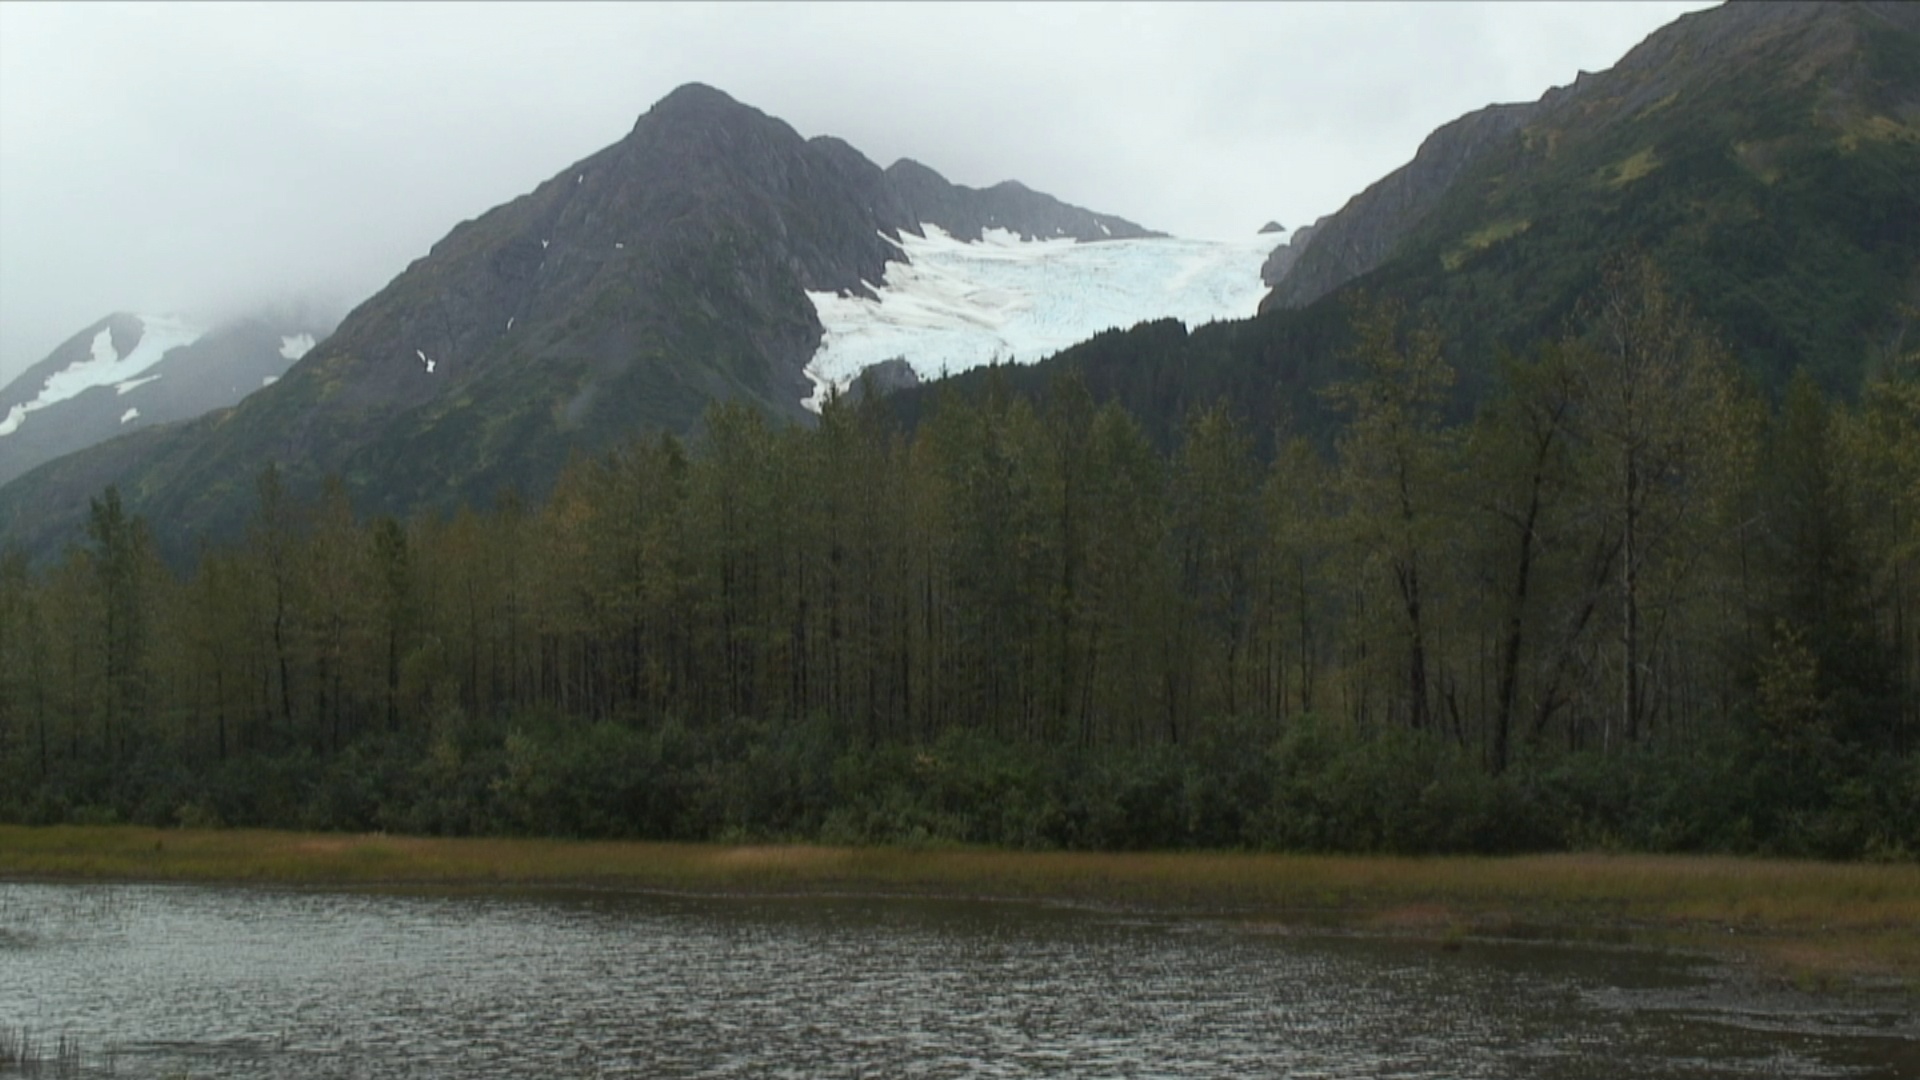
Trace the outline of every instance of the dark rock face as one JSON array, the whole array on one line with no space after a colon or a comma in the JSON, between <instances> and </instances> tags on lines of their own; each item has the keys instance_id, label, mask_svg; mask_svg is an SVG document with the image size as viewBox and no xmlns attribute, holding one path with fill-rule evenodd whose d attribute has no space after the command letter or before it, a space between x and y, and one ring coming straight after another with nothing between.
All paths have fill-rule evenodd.
<instances>
[{"instance_id":1,"label":"dark rock face","mask_svg":"<svg viewBox=\"0 0 1920 1080\"><path fill-rule=\"evenodd\" d=\"M722 374L695 372L697 359L677 365L704 395L777 399L804 396L800 372L821 331L800 291L858 289L862 280L879 280L892 249L877 233L894 225L900 211L886 202L881 171L841 143L802 140L790 127L706 87L689 85L661 100L622 141L570 167L520 198L460 226L347 319L323 352L351 365L347 404L389 413L423 406L466 384L530 362L574 369L589 383L639 376L646 355L704 353L711 325L723 319L750 328L751 361ZM671 405L652 418L681 429L670 419Z\"/></svg>"},{"instance_id":2,"label":"dark rock face","mask_svg":"<svg viewBox=\"0 0 1920 1080\"><path fill-rule=\"evenodd\" d=\"M1067 238L1085 242L1102 240L1163 236L1124 219L1080 209L1009 180L983 190L951 184L931 169L910 159L902 159L886 169L888 183L904 203L907 219L901 224L918 234L918 223L930 223L963 241L979 241L985 229L998 228L1012 232L1027 240Z\"/></svg>"},{"instance_id":3,"label":"dark rock face","mask_svg":"<svg viewBox=\"0 0 1920 1080\"><path fill-rule=\"evenodd\" d=\"M871 365L864 369L847 390L850 400L859 400L871 393L879 398L898 390L913 388L921 385L921 380L917 373L905 359L896 357Z\"/></svg>"},{"instance_id":4,"label":"dark rock face","mask_svg":"<svg viewBox=\"0 0 1920 1080\"><path fill-rule=\"evenodd\" d=\"M1270 220L1257 231L1259 235L1282 233L1287 230L1284 226L1275 221Z\"/></svg>"},{"instance_id":5,"label":"dark rock face","mask_svg":"<svg viewBox=\"0 0 1920 1080\"><path fill-rule=\"evenodd\" d=\"M0 530L34 546L78 522L105 475L120 485L133 511L147 513L179 537L194 529L231 536L250 511L251 477L275 460L295 494L337 474L362 512L402 514L491 501L508 486L539 499L574 451L595 452L646 429L689 433L714 400L739 400L802 423L811 386L802 373L823 333L807 291L865 294L903 254L891 240L928 222L964 239L1000 227L1030 238L1155 236L1125 219L1092 213L1009 182L982 191L954 185L912 161L881 169L838 138L803 139L789 126L712 88L691 83L658 101L619 142L568 167L526 194L456 227L391 282L348 314L335 332L273 385L218 419L171 430L132 460L62 461L21 479L32 487L0 491Z\"/></svg>"},{"instance_id":6,"label":"dark rock face","mask_svg":"<svg viewBox=\"0 0 1920 1080\"><path fill-rule=\"evenodd\" d=\"M1261 273L1263 282L1270 287L1278 285L1302 255L1313 237L1329 217L1323 216L1312 224L1295 230L1288 242L1274 249L1263 263Z\"/></svg>"},{"instance_id":7,"label":"dark rock face","mask_svg":"<svg viewBox=\"0 0 1920 1080\"><path fill-rule=\"evenodd\" d=\"M1486 150L1513 136L1537 110L1537 104L1494 105L1451 122L1427 136L1411 162L1356 195L1340 211L1297 233L1289 245L1276 251L1263 267L1262 277L1274 289L1260 309L1302 307L1385 261L1402 239L1417 226L1450 187L1456 178Z\"/></svg>"}]
</instances>

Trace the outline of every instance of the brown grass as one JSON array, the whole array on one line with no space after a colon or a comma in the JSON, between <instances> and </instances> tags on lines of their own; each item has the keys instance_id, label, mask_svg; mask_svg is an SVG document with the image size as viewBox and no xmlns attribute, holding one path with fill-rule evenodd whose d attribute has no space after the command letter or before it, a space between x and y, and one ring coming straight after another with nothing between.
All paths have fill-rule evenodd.
<instances>
[{"instance_id":1,"label":"brown grass","mask_svg":"<svg viewBox=\"0 0 1920 1080\"><path fill-rule=\"evenodd\" d=\"M1417 937L1509 934L1636 941L1707 948L1743 957L1799 980L1895 979L1920 989L1920 866L1849 864L1715 857L1573 854L1494 858L1345 857L1203 853L1042 853L989 850L753 846L321 835L266 831L0 826L0 877L223 881L329 885L585 885L702 892L848 892L1052 900L1231 916L1270 925L1333 927Z\"/></svg>"}]
</instances>

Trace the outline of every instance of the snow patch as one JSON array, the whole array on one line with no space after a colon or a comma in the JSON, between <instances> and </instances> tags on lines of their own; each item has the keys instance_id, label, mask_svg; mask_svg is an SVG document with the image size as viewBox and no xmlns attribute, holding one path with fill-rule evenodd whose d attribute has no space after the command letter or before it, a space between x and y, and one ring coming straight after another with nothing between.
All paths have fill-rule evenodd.
<instances>
[{"instance_id":1,"label":"snow patch","mask_svg":"<svg viewBox=\"0 0 1920 1080\"><path fill-rule=\"evenodd\" d=\"M119 423L123 425L139 416L139 411L137 407L127 409L120 419Z\"/></svg>"},{"instance_id":2,"label":"snow patch","mask_svg":"<svg viewBox=\"0 0 1920 1080\"><path fill-rule=\"evenodd\" d=\"M262 377L261 387L271 386L279 380L279 376L268 375Z\"/></svg>"},{"instance_id":3,"label":"snow patch","mask_svg":"<svg viewBox=\"0 0 1920 1080\"><path fill-rule=\"evenodd\" d=\"M810 363L802 372L814 386L813 393L803 401L804 406L816 413L820 413L836 389L836 384L816 371L815 366Z\"/></svg>"},{"instance_id":4,"label":"snow patch","mask_svg":"<svg viewBox=\"0 0 1920 1080\"><path fill-rule=\"evenodd\" d=\"M887 237L910 261L888 263L884 281L873 287L877 300L828 292L807 293L826 332L805 372L816 389L805 405L817 412L832 388L846 388L866 367L898 356L925 380L995 362L1032 363L1105 330L1172 316L1191 327L1218 320L1253 317L1267 291L1259 269L1278 242L1270 235L1223 241L1170 238L1121 239L1082 243L1066 238L1027 241L1007 229L988 228L977 243L959 241L933 224L923 224L924 239L903 231L898 239Z\"/></svg>"},{"instance_id":5,"label":"snow patch","mask_svg":"<svg viewBox=\"0 0 1920 1080\"><path fill-rule=\"evenodd\" d=\"M510 317L507 321L505 329L510 332L515 321L514 317Z\"/></svg>"},{"instance_id":6,"label":"snow patch","mask_svg":"<svg viewBox=\"0 0 1920 1080\"><path fill-rule=\"evenodd\" d=\"M5 420L0 422L0 436L10 435L20 428L28 414L69 399L95 387L118 386L135 381L173 349L193 342L201 336L200 329L172 316L138 316L142 334L133 349L123 357L113 345L111 329L102 329L90 343L89 357L75 362L48 377L35 399L11 407Z\"/></svg>"},{"instance_id":7,"label":"snow patch","mask_svg":"<svg viewBox=\"0 0 1920 1080\"><path fill-rule=\"evenodd\" d=\"M118 383L114 387L117 396L125 394L141 386L161 378L161 374L158 373Z\"/></svg>"},{"instance_id":8,"label":"snow patch","mask_svg":"<svg viewBox=\"0 0 1920 1080\"><path fill-rule=\"evenodd\" d=\"M436 362L432 359L426 356L422 350L416 348L416 355L423 364L428 375L434 373Z\"/></svg>"},{"instance_id":9,"label":"snow patch","mask_svg":"<svg viewBox=\"0 0 1920 1080\"><path fill-rule=\"evenodd\" d=\"M313 336L309 333L303 333L296 335L282 337L279 353L281 357L290 361L297 361L309 352L316 344Z\"/></svg>"},{"instance_id":10,"label":"snow patch","mask_svg":"<svg viewBox=\"0 0 1920 1080\"><path fill-rule=\"evenodd\" d=\"M550 240L544 238L541 242L541 246L543 250L547 249L550 243Z\"/></svg>"}]
</instances>

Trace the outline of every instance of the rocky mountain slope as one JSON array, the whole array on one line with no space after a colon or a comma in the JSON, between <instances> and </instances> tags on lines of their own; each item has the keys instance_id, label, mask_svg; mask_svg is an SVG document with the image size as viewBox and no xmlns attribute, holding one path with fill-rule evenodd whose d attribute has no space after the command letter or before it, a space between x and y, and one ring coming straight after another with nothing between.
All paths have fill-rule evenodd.
<instances>
[{"instance_id":1,"label":"rocky mountain slope","mask_svg":"<svg viewBox=\"0 0 1920 1080\"><path fill-rule=\"evenodd\" d=\"M1406 272L1471 277L1477 265L1523 260L1562 282L1579 256L1602 243L1637 243L1682 262L1716 261L1724 273L1699 265L1682 274L1725 323L1760 328L1773 321L1766 309L1788 289L1742 284L1758 277L1786 283L1809 254L1834 260L1850 286L1867 287L1863 305L1885 317L1893 294L1913 286L1915 166L1920 137L1920 8L1904 3L1737 3L1685 16L1650 36L1607 72L1583 76L1531 103L1492 106L1437 129L1410 163L1365 190L1269 261L1265 276L1274 288L1262 310L1301 307L1398 258ZM1848 382L1845 357L1860 347L1803 326L1790 331L1791 347L1771 349L1762 366L1776 377L1799 361L1822 365L1830 389Z\"/></svg>"},{"instance_id":2,"label":"rocky mountain slope","mask_svg":"<svg viewBox=\"0 0 1920 1080\"><path fill-rule=\"evenodd\" d=\"M317 313L294 309L261 313L232 321L205 332L180 318L117 313L85 328L0 391L0 485L44 463L140 428L190 419L237 403L248 394L274 381L331 329L333 321Z\"/></svg>"},{"instance_id":3,"label":"rocky mountain slope","mask_svg":"<svg viewBox=\"0 0 1920 1080\"><path fill-rule=\"evenodd\" d=\"M1519 130L1538 107L1534 104L1493 105L1442 126L1424 140L1412 161L1358 194L1339 211L1299 231L1286 247L1276 250L1263 268L1263 277L1273 290L1263 307L1301 307L1384 261L1413 227L1421 222L1467 167L1481 157L1487 149Z\"/></svg>"}]
</instances>

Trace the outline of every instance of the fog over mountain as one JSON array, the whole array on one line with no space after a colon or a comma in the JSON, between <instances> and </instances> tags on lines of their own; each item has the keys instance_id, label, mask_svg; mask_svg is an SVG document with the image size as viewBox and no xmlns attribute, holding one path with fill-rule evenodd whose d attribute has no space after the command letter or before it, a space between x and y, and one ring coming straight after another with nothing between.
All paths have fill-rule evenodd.
<instances>
[{"instance_id":1,"label":"fog over mountain","mask_svg":"<svg viewBox=\"0 0 1920 1080\"><path fill-rule=\"evenodd\" d=\"M529 188L560 162L616 139L649 103L684 81L705 81L779 113L805 135L834 133L882 162L913 155L956 182L983 187L1007 178L1186 237L1239 237L1270 220L1305 225L1403 161L1434 126L1493 101L1526 100L1608 62L1696 2L1640 4L1270 5L476 5L364 6L0 5L0 385L110 310L176 313L209 326L265 300L301 294L341 310L376 291L451 226Z\"/></svg>"}]
</instances>

